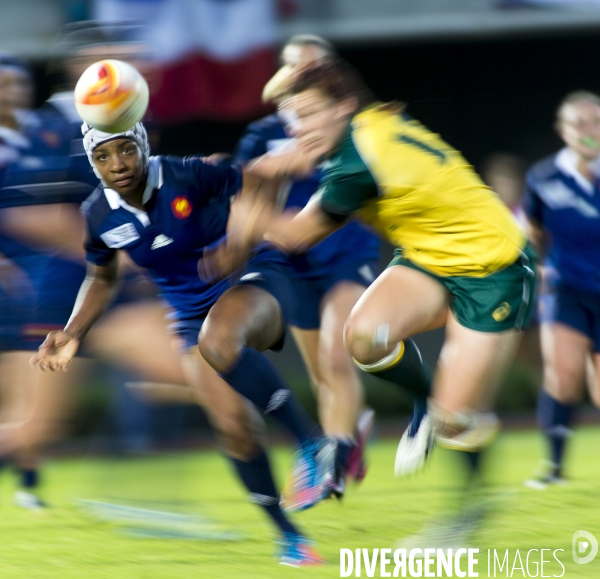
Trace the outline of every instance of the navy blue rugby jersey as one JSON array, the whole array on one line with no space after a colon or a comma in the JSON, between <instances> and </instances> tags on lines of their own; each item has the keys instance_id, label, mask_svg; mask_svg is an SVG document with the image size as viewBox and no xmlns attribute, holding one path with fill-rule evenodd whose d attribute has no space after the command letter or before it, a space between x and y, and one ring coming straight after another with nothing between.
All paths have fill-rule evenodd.
<instances>
[{"instance_id":1,"label":"navy blue rugby jersey","mask_svg":"<svg viewBox=\"0 0 600 579\"><path fill-rule=\"evenodd\" d=\"M524 207L526 214L544 227L550 236L550 248L545 262L556 269L560 282L583 291L600 292L600 178L591 184L577 171L575 154L566 148L536 164L527 173Z\"/></svg>"},{"instance_id":2,"label":"navy blue rugby jersey","mask_svg":"<svg viewBox=\"0 0 600 579\"><path fill-rule=\"evenodd\" d=\"M81 130L81 120L73 113L70 117L64 107L59 108L49 100L40 108L28 114L24 127L23 136L27 143L26 147L21 149L19 157L7 166L0 180L0 207L47 204L68 202L81 203L87 198L97 185L98 181L93 172L83 148Z\"/></svg>"},{"instance_id":3,"label":"navy blue rugby jersey","mask_svg":"<svg viewBox=\"0 0 600 579\"><path fill-rule=\"evenodd\" d=\"M13 259L35 277L34 266L42 273L41 265L47 266L55 253L51 248L43 249L29 247L26 243L5 235L2 231L6 213L1 210L10 207L69 202L79 204L87 198L97 185L98 181L93 172L83 149L80 127L81 123L74 110L72 115L48 101L39 109L22 113L19 117L22 127L20 132L13 131L13 139L5 131L0 136L0 252ZM1 160L9 153L10 162L4 164Z\"/></svg>"},{"instance_id":4,"label":"navy blue rugby jersey","mask_svg":"<svg viewBox=\"0 0 600 579\"><path fill-rule=\"evenodd\" d=\"M205 316L218 297L229 287L230 282L226 279L214 284L206 284L198 276L197 263L206 247L215 243L225 235L231 197L241 188L241 174L230 167L208 165L198 158L159 157L150 158L147 185L143 199L146 212L130 207L114 190L98 187L82 207L88 226L88 238L85 244L88 261L98 265L107 265L119 249L125 250L136 264L146 269L174 310L176 319L188 319Z\"/></svg>"},{"instance_id":5,"label":"navy blue rugby jersey","mask_svg":"<svg viewBox=\"0 0 600 579\"><path fill-rule=\"evenodd\" d=\"M315 246L304 255L292 257L292 263L297 271L317 276L320 272L327 273L333 264L350 258L365 261L377 260L379 255L379 241L376 235L368 231L357 222L352 221ZM283 146L290 140L278 115L273 114L251 123L237 145L235 155L240 161L245 162ZM320 185L321 172L317 171L310 179L293 181L286 203L285 208L303 208L308 202Z\"/></svg>"},{"instance_id":6,"label":"navy blue rugby jersey","mask_svg":"<svg viewBox=\"0 0 600 579\"><path fill-rule=\"evenodd\" d=\"M23 132L4 127L0 127L0 184L10 165L16 163L31 147L31 142ZM11 237L7 236L4 230L4 221L7 217L2 210L3 195L0 189L0 254L14 260L28 255L33 252L21 243Z\"/></svg>"}]
</instances>

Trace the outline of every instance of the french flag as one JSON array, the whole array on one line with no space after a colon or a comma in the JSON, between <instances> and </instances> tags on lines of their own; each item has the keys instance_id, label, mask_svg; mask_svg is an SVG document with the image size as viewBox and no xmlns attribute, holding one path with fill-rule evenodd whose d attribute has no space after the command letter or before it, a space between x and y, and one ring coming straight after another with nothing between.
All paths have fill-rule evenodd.
<instances>
[{"instance_id":1,"label":"french flag","mask_svg":"<svg viewBox=\"0 0 600 579\"><path fill-rule=\"evenodd\" d=\"M151 96L150 108L157 119L166 123L178 123L195 118L209 118L219 120L245 120L259 115L265 111L261 98L262 89L276 69L276 24L274 3L270 0L95 0L94 17L100 21L133 20L148 27L150 45L158 67L156 88Z\"/></svg>"}]
</instances>

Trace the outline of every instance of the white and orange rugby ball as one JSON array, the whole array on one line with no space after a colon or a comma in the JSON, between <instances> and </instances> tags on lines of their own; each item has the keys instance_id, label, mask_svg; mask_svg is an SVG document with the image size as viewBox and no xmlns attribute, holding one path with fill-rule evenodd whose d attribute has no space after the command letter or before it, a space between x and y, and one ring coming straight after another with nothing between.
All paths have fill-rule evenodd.
<instances>
[{"instance_id":1,"label":"white and orange rugby ball","mask_svg":"<svg viewBox=\"0 0 600 579\"><path fill-rule=\"evenodd\" d=\"M103 60L93 64L86 69L77 83L74 94L76 110L82 119L90 126L107 133L120 133L130 129L143 118L147 109L149 100L149 92L147 83L137 69L127 63L117 60Z\"/></svg>"}]
</instances>

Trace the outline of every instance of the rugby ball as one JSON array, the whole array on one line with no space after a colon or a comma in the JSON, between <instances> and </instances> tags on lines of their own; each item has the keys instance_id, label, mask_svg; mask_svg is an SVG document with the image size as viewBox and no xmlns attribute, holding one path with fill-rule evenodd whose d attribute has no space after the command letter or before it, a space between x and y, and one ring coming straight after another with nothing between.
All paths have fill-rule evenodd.
<instances>
[{"instance_id":1,"label":"rugby ball","mask_svg":"<svg viewBox=\"0 0 600 579\"><path fill-rule=\"evenodd\" d=\"M103 60L93 64L85 70L76 85L74 94L76 110L82 119L90 126L107 133L120 133L128 130L142 119L147 109L149 98L149 92L147 83L140 73L133 66L118 60Z\"/></svg>"}]
</instances>

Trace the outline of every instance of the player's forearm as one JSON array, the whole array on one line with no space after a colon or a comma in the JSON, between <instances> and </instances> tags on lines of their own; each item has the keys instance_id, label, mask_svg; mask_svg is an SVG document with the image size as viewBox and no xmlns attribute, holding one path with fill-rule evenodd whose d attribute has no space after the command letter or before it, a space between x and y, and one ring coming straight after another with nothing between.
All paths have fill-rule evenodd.
<instances>
[{"instance_id":1,"label":"player's forearm","mask_svg":"<svg viewBox=\"0 0 600 579\"><path fill-rule=\"evenodd\" d=\"M249 162L244 168L244 187L246 187L246 182L250 182L251 178L260 179L282 179L287 177L286 166L286 161L287 155L274 156L274 155L265 154Z\"/></svg>"},{"instance_id":2,"label":"player's forearm","mask_svg":"<svg viewBox=\"0 0 600 579\"><path fill-rule=\"evenodd\" d=\"M115 292L117 283L116 279L108 279L86 278L82 284L77 296L76 302L71 316L64 330L74 338L81 342L108 306Z\"/></svg>"},{"instance_id":3,"label":"player's forearm","mask_svg":"<svg viewBox=\"0 0 600 579\"><path fill-rule=\"evenodd\" d=\"M276 206L283 179L272 177L266 177L256 174L249 170L243 169L243 181L241 195L246 201L259 199L264 203L274 206Z\"/></svg>"},{"instance_id":4,"label":"player's forearm","mask_svg":"<svg viewBox=\"0 0 600 579\"><path fill-rule=\"evenodd\" d=\"M285 214L268 229L264 237L268 241L280 247L289 253L303 253L326 238L342 226L342 224L335 223L322 213L317 204L309 204L304 209L294 216Z\"/></svg>"},{"instance_id":5,"label":"player's forearm","mask_svg":"<svg viewBox=\"0 0 600 579\"><path fill-rule=\"evenodd\" d=\"M265 232L273 221L281 213L281 206L278 199L281 182L277 180L267 179L244 172L242 191L232 203L228 225L228 242L232 247L236 247L241 251L250 250L261 241Z\"/></svg>"},{"instance_id":6,"label":"player's forearm","mask_svg":"<svg viewBox=\"0 0 600 579\"><path fill-rule=\"evenodd\" d=\"M276 225L267 231L263 239L279 247L287 253L296 254L303 253L307 251L316 244L325 239L326 235L316 235L314 231L307 231L300 228L288 228L288 225Z\"/></svg>"},{"instance_id":7,"label":"player's forearm","mask_svg":"<svg viewBox=\"0 0 600 579\"><path fill-rule=\"evenodd\" d=\"M253 175L257 177L274 180L284 180L290 178L302 178L311 175L314 171L320 160L320 156L316 153L312 154L308 154L298 149L293 151L279 154L273 153L268 153L249 162L244 169L244 175Z\"/></svg>"}]
</instances>

